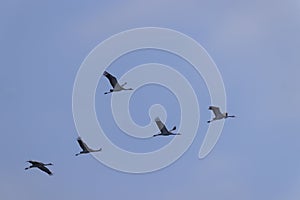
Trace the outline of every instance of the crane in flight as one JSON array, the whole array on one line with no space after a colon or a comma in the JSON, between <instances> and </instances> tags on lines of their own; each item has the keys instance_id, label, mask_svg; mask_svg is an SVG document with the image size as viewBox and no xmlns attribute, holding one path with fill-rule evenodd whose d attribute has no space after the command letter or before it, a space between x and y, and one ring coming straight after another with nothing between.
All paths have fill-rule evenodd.
<instances>
[{"instance_id":1,"label":"crane in flight","mask_svg":"<svg viewBox=\"0 0 300 200\"><path fill-rule=\"evenodd\" d=\"M182 135L179 133L172 133L172 131L176 130L176 126L174 126L171 130L167 130L167 129L164 123L157 117L156 119L155 117L155 121L160 131L160 133L158 134L153 135L153 137L160 136L178 135Z\"/></svg>"},{"instance_id":2,"label":"crane in flight","mask_svg":"<svg viewBox=\"0 0 300 200\"><path fill-rule=\"evenodd\" d=\"M25 168L25 170L27 170L31 168L38 168L43 171L47 173L49 175L53 175L53 173L45 166L50 165L54 165L51 163L45 164L41 162L29 160L30 161L26 161L32 164L31 165L31 166Z\"/></svg>"},{"instance_id":3,"label":"crane in flight","mask_svg":"<svg viewBox=\"0 0 300 200\"><path fill-rule=\"evenodd\" d=\"M126 81L124 84L120 85L117 80L116 77L115 77L106 71L104 71L103 75L108 79L110 83L113 88L109 90L110 91L104 93L104 94L113 93L111 92L116 92L124 90L134 90L131 88L124 88L123 85L124 87L127 83Z\"/></svg>"},{"instance_id":4,"label":"crane in flight","mask_svg":"<svg viewBox=\"0 0 300 200\"><path fill-rule=\"evenodd\" d=\"M79 136L77 139L77 141L78 143L82 150L82 151L74 155L77 156L81 154L86 154L92 152L97 152L102 151L102 148L95 150L88 147L83 141Z\"/></svg>"},{"instance_id":5,"label":"crane in flight","mask_svg":"<svg viewBox=\"0 0 300 200\"><path fill-rule=\"evenodd\" d=\"M229 117L233 118L236 116L232 115L230 117L227 112L223 113L222 114L219 107L212 106L208 106L210 107L208 109L213 111L213 112L215 116L212 120L207 121L207 123L209 123L216 120L225 119Z\"/></svg>"}]
</instances>

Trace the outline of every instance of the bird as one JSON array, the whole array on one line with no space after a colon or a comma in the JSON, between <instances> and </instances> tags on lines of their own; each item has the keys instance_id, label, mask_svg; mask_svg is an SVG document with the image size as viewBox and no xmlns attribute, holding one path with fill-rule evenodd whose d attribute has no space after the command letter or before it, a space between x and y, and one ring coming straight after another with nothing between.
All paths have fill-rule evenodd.
<instances>
[{"instance_id":1,"label":"bird","mask_svg":"<svg viewBox=\"0 0 300 200\"><path fill-rule=\"evenodd\" d=\"M236 116L232 115L230 117L227 112L223 113L222 114L219 107L212 106L208 106L210 107L208 109L213 111L213 112L215 116L212 120L207 121L207 123L209 123L216 120L225 119L229 117L233 118Z\"/></svg>"},{"instance_id":2,"label":"bird","mask_svg":"<svg viewBox=\"0 0 300 200\"><path fill-rule=\"evenodd\" d=\"M45 164L41 162L29 160L30 161L25 161L31 163L31 166L25 168L25 170L27 170L31 168L38 168L43 171L47 173L49 175L53 175L53 174L46 166L50 165L54 165L51 163Z\"/></svg>"},{"instance_id":3,"label":"bird","mask_svg":"<svg viewBox=\"0 0 300 200\"><path fill-rule=\"evenodd\" d=\"M154 119L156 120L155 121L160 131L160 133L158 134L153 135L153 137L160 136L178 135L182 135L179 133L172 133L172 131L176 130L176 126L174 126L171 130L167 130L166 125L165 127L165 123L164 125L162 121L161 123L161 121L158 117Z\"/></svg>"},{"instance_id":4,"label":"bird","mask_svg":"<svg viewBox=\"0 0 300 200\"><path fill-rule=\"evenodd\" d=\"M117 80L116 77L115 77L106 71L104 71L103 75L108 79L110 83L113 88L108 91L110 92L106 92L103 94L108 94L114 92L116 92L124 90L134 90L131 88L124 88L123 85L124 87L127 83L126 81L124 84L120 85Z\"/></svg>"},{"instance_id":5,"label":"bird","mask_svg":"<svg viewBox=\"0 0 300 200\"><path fill-rule=\"evenodd\" d=\"M90 148L84 143L80 137L79 138L78 136L77 141L82 149L82 151L74 155L77 156L81 154L86 154L92 152L97 152L102 151L102 148L98 149L99 150L94 150Z\"/></svg>"}]
</instances>

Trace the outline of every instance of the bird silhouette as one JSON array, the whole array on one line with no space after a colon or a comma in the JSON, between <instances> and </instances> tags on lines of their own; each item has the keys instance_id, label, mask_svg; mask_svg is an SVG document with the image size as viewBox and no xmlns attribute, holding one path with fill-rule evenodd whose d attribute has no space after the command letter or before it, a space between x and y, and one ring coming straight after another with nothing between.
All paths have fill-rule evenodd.
<instances>
[{"instance_id":1,"label":"bird silhouette","mask_svg":"<svg viewBox=\"0 0 300 200\"><path fill-rule=\"evenodd\" d=\"M160 131L160 133L158 134L153 135L153 137L160 136L178 135L182 135L179 133L172 133L172 131L176 130L176 126L174 126L171 130L167 130L167 129L164 123L157 117L156 119L155 117L155 121Z\"/></svg>"},{"instance_id":2,"label":"bird silhouette","mask_svg":"<svg viewBox=\"0 0 300 200\"><path fill-rule=\"evenodd\" d=\"M120 85L117 80L116 77L115 77L106 71L104 71L103 75L108 79L110 83L113 88L109 90L110 91L104 93L104 94L108 94L114 92L116 92L124 90L134 90L131 88L124 88L123 85L124 87L127 83L125 82L124 84Z\"/></svg>"},{"instance_id":3,"label":"bird silhouette","mask_svg":"<svg viewBox=\"0 0 300 200\"><path fill-rule=\"evenodd\" d=\"M229 116L227 112L223 113L222 114L219 107L211 106L209 106L209 110L212 110L215 116L212 120L206 121L209 123L216 120L225 119L229 117L234 118L235 116L233 115Z\"/></svg>"},{"instance_id":4,"label":"bird silhouette","mask_svg":"<svg viewBox=\"0 0 300 200\"><path fill-rule=\"evenodd\" d=\"M82 150L82 151L74 155L77 156L81 154L86 154L92 152L97 152L102 151L102 148L98 149L99 150L94 150L88 147L83 141L79 136L77 139L77 141L78 143Z\"/></svg>"},{"instance_id":5,"label":"bird silhouette","mask_svg":"<svg viewBox=\"0 0 300 200\"><path fill-rule=\"evenodd\" d=\"M31 161L26 161L32 164L31 165L31 166L25 168L25 170L27 170L31 168L38 168L43 171L47 173L49 175L53 175L53 173L45 166L50 165L54 165L51 163L45 164L41 162L35 161L29 160Z\"/></svg>"}]
</instances>

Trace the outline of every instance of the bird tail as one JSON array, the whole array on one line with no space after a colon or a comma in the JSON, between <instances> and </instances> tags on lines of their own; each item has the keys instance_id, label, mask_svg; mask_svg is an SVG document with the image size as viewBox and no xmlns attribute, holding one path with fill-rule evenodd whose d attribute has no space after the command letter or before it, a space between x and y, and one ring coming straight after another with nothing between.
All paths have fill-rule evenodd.
<instances>
[{"instance_id":1,"label":"bird tail","mask_svg":"<svg viewBox=\"0 0 300 200\"><path fill-rule=\"evenodd\" d=\"M176 126L175 126L170 130L168 131L170 132L176 130Z\"/></svg>"},{"instance_id":2,"label":"bird tail","mask_svg":"<svg viewBox=\"0 0 300 200\"><path fill-rule=\"evenodd\" d=\"M128 82L126 82L122 84L121 87L125 86L127 83Z\"/></svg>"}]
</instances>

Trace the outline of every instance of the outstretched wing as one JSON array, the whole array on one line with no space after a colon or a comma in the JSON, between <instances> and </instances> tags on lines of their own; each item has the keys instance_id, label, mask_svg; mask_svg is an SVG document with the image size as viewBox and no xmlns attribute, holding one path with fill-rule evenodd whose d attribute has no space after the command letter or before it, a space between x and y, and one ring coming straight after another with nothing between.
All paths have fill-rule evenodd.
<instances>
[{"instance_id":1,"label":"outstretched wing","mask_svg":"<svg viewBox=\"0 0 300 200\"><path fill-rule=\"evenodd\" d=\"M78 144L79 144L83 151L87 151L89 149L87 145L84 143L80 137L78 137L77 140Z\"/></svg>"},{"instance_id":2,"label":"outstretched wing","mask_svg":"<svg viewBox=\"0 0 300 200\"><path fill-rule=\"evenodd\" d=\"M165 126L158 117L154 119L156 120L155 121L158 127L162 134L163 133L167 133L168 131Z\"/></svg>"},{"instance_id":3,"label":"outstretched wing","mask_svg":"<svg viewBox=\"0 0 300 200\"><path fill-rule=\"evenodd\" d=\"M43 165L42 165L38 167L39 169L45 172L50 175L54 175L53 174L48 168Z\"/></svg>"},{"instance_id":4,"label":"outstretched wing","mask_svg":"<svg viewBox=\"0 0 300 200\"><path fill-rule=\"evenodd\" d=\"M116 78L117 77L115 77L106 71L104 71L103 75L108 78L109 81L113 88L117 85L115 84L118 84L118 82Z\"/></svg>"},{"instance_id":5,"label":"outstretched wing","mask_svg":"<svg viewBox=\"0 0 300 200\"><path fill-rule=\"evenodd\" d=\"M215 116L218 117L220 116L221 118L223 116L221 112L219 107L211 106L210 105L209 110L212 110Z\"/></svg>"},{"instance_id":6,"label":"outstretched wing","mask_svg":"<svg viewBox=\"0 0 300 200\"><path fill-rule=\"evenodd\" d=\"M42 165L43 163L36 161L28 160L30 161L26 161L32 164L33 165Z\"/></svg>"}]
</instances>

